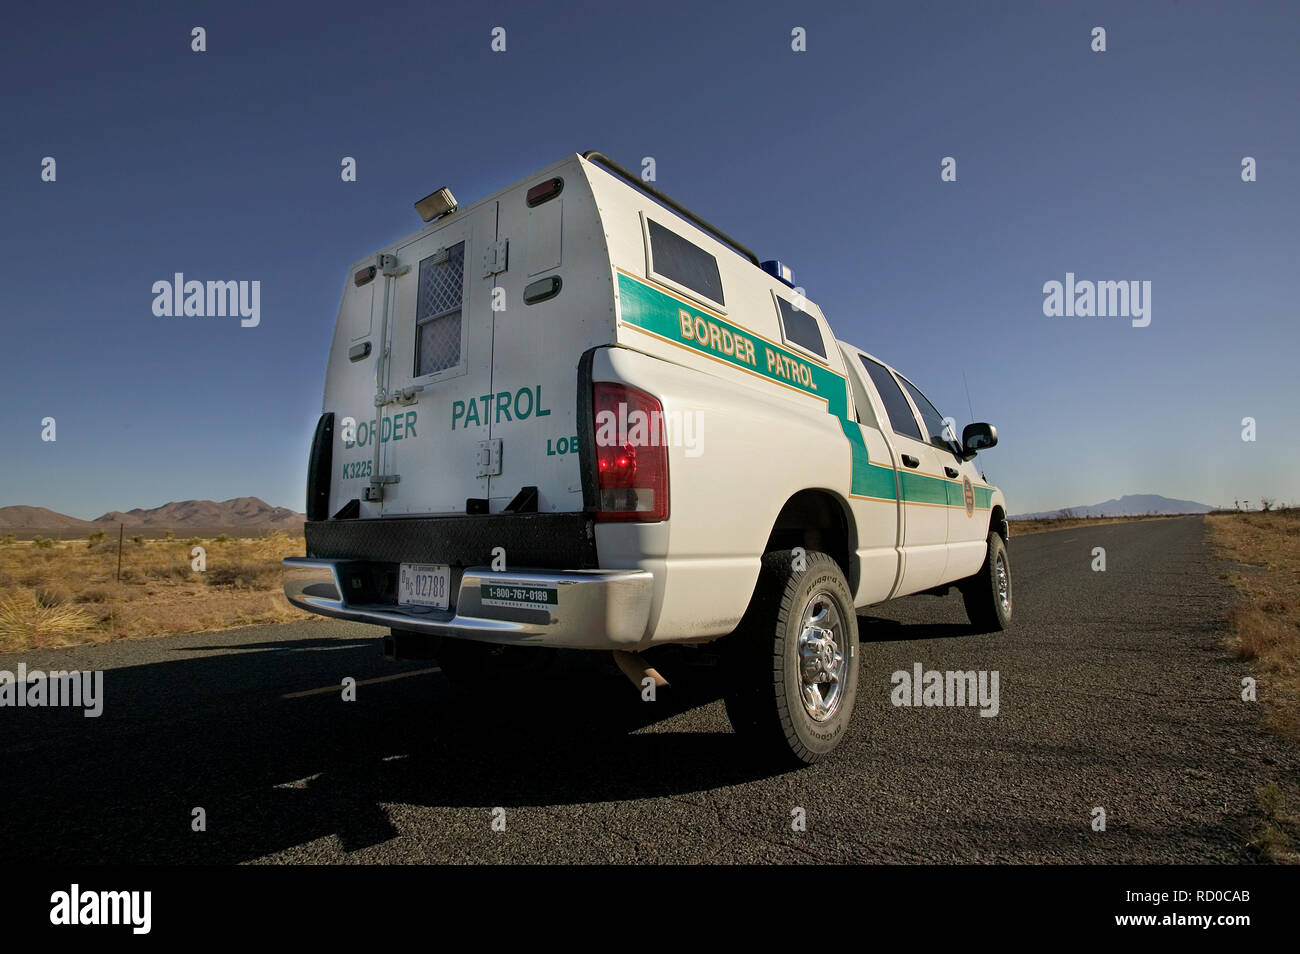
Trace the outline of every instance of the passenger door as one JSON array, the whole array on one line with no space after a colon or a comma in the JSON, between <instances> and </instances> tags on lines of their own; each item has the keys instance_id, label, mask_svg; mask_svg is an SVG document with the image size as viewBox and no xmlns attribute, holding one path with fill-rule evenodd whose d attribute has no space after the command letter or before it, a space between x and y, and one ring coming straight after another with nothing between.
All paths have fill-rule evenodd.
<instances>
[{"instance_id":1,"label":"passenger door","mask_svg":"<svg viewBox=\"0 0 1300 954\"><path fill-rule=\"evenodd\" d=\"M944 464L940 451L930 443L910 402L890 368L860 353L859 359L888 418L896 456L903 540L903 564L900 583L894 595L905 595L934 587L943 582L947 563L948 501L947 483L941 475Z\"/></svg>"},{"instance_id":2,"label":"passenger door","mask_svg":"<svg viewBox=\"0 0 1300 954\"><path fill-rule=\"evenodd\" d=\"M959 438L948 425L945 418L916 386L900 375L899 379L918 411L930 442L937 449L947 490L948 562L944 576L945 582L959 580L976 572L982 564L986 553L987 512L976 508L975 482L982 481L974 463L961 460Z\"/></svg>"}]
</instances>

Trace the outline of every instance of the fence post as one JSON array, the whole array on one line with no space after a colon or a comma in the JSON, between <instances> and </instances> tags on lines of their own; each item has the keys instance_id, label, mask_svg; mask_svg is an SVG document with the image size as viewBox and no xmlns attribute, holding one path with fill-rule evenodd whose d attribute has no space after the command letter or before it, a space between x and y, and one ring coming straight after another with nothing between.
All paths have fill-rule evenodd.
<instances>
[{"instance_id":1,"label":"fence post","mask_svg":"<svg viewBox=\"0 0 1300 954\"><path fill-rule=\"evenodd\" d=\"M121 565L122 559L123 533L124 524L120 523L119 526L119 546L117 570L116 581L120 582Z\"/></svg>"}]
</instances>

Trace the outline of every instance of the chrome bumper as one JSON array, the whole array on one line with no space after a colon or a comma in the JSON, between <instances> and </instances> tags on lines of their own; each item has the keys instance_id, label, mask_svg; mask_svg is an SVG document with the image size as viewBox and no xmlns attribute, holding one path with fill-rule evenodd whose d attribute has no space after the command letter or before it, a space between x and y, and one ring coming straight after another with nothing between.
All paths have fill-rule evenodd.
<instances>
[{"instance_id":1,"label":"chrome bumper","mask_svg":"<svg viewBox=\"0 0 1300 954\"><path fill-rule=\"evenodd\" d=\"M342 576L355 561L293 557L282 560L284 593L293 606L321 615L408 631L505 644L523 644L590 649L630 648L642 641L648 628L653 584L652 573L642 570L522 570L497 572L483 566L464 569L453 608L446 610L392 604L353 604L346 601ZM484 605L480 588L484 585L556 590L553 606L521 608Z\"/></svg>"}]
</instances>

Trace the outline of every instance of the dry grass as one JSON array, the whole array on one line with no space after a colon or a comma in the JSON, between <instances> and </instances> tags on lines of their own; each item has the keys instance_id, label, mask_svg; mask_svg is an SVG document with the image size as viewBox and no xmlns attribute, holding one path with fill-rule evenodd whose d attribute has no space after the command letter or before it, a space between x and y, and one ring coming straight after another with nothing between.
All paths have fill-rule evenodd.
<instances>
[{"instance_id":1,"label":"dry grass","mask_svg":"<svg viewBox=\"0 0 1300 954\"><path fill-rule=\"evenodd\" d=\"M1266 512L1218 512L1206 517L1218 555L1230 563L1224 576L1245 599L1234 609L1228 645L1242 659L1248 661L1257 680L1257 698L1262 706L1266 725L1291 739L1300 739L1300 507ZM1256 790L1260 818L1249 845L1263 860L1280 863L1300 864L1300 817L1288 806L1287 793L1295 794L1295 779L1283 778L1286 787L1271 779Z\"/></svg>"},{"instance_id":2,"label":"dry grass","mask_svg":"<svg viewBox=\"0 0 1300 954\"><path fill-rule=\"evenodd\" d=\"M1255 830L1250 845L1263 859L1276 863L1291 864L1300 864L1300 853L1297 849L1300 838L1300 816L1289 810L1283 790L1276 782L1269 782L1256 791L1256 799L1262 818Z\"/></svg>"},{"instance_id":3,"label":"dry grass","mask_svg":"<svg viewBox=\"0 0 1300 954\"><path fill-rule=\"evenodd\" d=\"M1137 516L1066 518L1056 517L1008 521L1012 537L1041 532L1137 521L1169 519L1179 515L1145 515Z\"/></svg>"},{"instance_id":4,"label":"dry grass","mask_svg":"<svg viewBox=\"0 0 1300 954\"><path fill-rule=\"evenodd\" d=\"M93 626L94 618L82 608L60 604L50 606L47 594L29 590L16 590L0 600L0 650L63 645L69 640L74 640Z\"/></svg>"},{"instance_id":5,"label":"dry grass","mask_svg":"<svg viewBox=\"0 0 1300 954\"><path fill-rule=\"evenodd\" d=\"M291 607L280 592L280 559L304 552L303 538L276 532L264 537L231 540L222 537L128 542L123 546L121 580L117 581L117 540L64 540L42 545L27 541L0 545L0 652L120 638L204 631L249 624L318 618ZM191 549L197 544L206 550L206 570L198 573L191 568Z\"/></svg>"},{"instance_id":6,"label":"dry grass","mask_svg":"<svg viewBox=\"0 0 1300 954\"><path fill-rule=\"evenodd\" d=\"M1221 557L1235 564L1224 576L1246 599L1234 610L1230 647L1243 659L1251 662L1259 682L1259 700L1265 705L1269 726L1291 738L1300 739L1300 507L1269 512L1223 513L1207 516L1213 541Z\"/></svg>"}]
</instances>

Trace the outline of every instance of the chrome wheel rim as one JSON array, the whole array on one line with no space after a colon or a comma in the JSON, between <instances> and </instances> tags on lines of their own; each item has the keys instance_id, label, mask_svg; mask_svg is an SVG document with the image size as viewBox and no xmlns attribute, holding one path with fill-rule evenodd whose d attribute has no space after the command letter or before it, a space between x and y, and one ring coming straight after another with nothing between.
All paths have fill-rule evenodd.
<instances>
[{"instance_id":1,"label":"chrome wheel rim","mask_svg":"<svg viewBox=\"0 0 1300 954\"><path fill-rule=\"evenodd\" d=\"M843 696L847 673L847 661L844 655L846 636L844 621L834 600L827 591L817 591L807 602L802 614L797 644L801 686L800 691L801 700L808 715L817 722L826 722L836 714Z\"/></svg>"},{"instance_id":2,"label":"chrome wheel rim","mask_svg":"<svg viewBox=\"0 0 1300 954\"><path fill-rule=\"evenodd\" d=\"M1002 553L998 553L995 566L997 597L1004 612L1009 614L1011 609L1011 581L1005 557Z\"/></svg>"}]
</instances>

